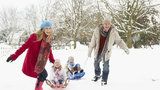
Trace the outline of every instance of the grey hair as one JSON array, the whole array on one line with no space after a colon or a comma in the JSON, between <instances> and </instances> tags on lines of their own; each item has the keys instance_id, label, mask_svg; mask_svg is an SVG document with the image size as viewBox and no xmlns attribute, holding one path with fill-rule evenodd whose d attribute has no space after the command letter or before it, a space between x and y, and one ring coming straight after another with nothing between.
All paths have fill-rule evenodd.
<instances>
[{"instance_id":1,"label":"grey hair","mask_svg":"<svg viewBox=\"0 0 160 90\"><path fill-rule=\"evenodd\" d=\"M111 22L111 20L106 19L102 21L102 24L107 23L113 24Z\"/></svg>"}]
</instances>

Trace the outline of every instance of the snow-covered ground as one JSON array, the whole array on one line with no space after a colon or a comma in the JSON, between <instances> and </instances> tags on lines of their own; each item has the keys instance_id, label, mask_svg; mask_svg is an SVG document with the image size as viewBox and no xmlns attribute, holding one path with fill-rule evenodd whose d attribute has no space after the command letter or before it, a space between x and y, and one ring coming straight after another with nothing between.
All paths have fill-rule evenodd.
<instances>
[{"instance_id":1,"label":"snow-covered ground","mask_svg":"<svg viewBox=\"0 0 160 90\"><path fill-rule=\"evenodd\" d=\"M86 62L85 61L87 57L87 53L88 47L79 44L76 50L53 50L53 53L55 58L59 58L61 60L63 67L67 61L67 57L71 55L75 57L75 62L80 63L84 69L86 73L86 75L80 80L78 80L70 81L69 86L62 90L97 90L95 89L104 90L160 90L160 61L159 57L160 51L160 46L153 46L153 49L149 48L135 49L130 49L130 54L126 55L124 51L115 46L113 48L112 55L110 61L110 72L107 86L102 86L100 85L100 81L96 82L91 81L92 77L94 76L93 63L93 55L92 53L92 58L90 59ZM17 50L12 47L4 44L0 44L0 58L1 56L0 63L0 90L34 90L34 86L37 79L31 78L23 74L21 70L26 51L20 56L19 56L15 62L9 63L6 62L7 57L11 54ZM46 68L48 72L50 75L49 71L52 64L48 62ZM51 90L51 88L45 84L43 86L45 90Z\"/></svg>"}]
</instances>

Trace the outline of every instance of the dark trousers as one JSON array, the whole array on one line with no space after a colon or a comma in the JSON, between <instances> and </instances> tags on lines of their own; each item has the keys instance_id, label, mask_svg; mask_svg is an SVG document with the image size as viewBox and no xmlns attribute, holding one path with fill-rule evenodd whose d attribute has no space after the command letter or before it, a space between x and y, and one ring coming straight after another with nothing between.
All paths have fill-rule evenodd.
<instances>
[{"instance_id":1,"label":"dark trousers","mask_svg":"<svg viewBox=\"0 0 160 90\"><path fill-rule=\"evenodd\" d=\"M95 75L96 76L100 76L101 74L100 62L103 60L103 65L102 78L103 81L107 82L109 73L109 60L105 61L105 58L100 56L99 54L96 59L95 57L94 65Z\"/></svg>"},{"instance_id":2,"label":"dark trousers","mask_svg":"<svg viewBox=\"0 0 160 90\"><path fill-rule=\"evenodd\" d=\"M38 79L36 87L37 85L38 87L40 82L44 82L46 79L48 75L47 71L44 69L39 75L38 73L37 81Z\"/></svg>"}]
</instances>

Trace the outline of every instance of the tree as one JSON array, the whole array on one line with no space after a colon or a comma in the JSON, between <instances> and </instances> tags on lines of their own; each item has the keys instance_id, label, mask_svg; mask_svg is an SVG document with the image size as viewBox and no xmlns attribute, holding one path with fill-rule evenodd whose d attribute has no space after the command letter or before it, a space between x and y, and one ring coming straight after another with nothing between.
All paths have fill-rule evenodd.
<instances>
[{"instance_id":1,"label":"tree","mask_svg":"<svg viewBox=\"0 0 160 90\"><path fill-rule=\"evenodd\" d=\"M58 11L57 6L58 1L54 0L41 0L39 7L39 11L38 9L39 13L39 15L41 19L48 19L53 20L57 17L54 16L58 14L57 11Z\"/></svg>"},{"instance_id":2,"label":"tree","mask_svg":"<svg viewBox=\"0 0 160 90\"><path fill-rule=\"evenodd\" d=\"M19 18L17 9L15 8L9 8L7 9L3 9L0 13L0 23L1 31L0 32L2 33L1 36L2 41L7 42L8 42L10 45L13 38L13 34L19 30L19 26L20 28L18 21L19 23Z\"/></svg>"},{"instance_id":3,"label":"tree","mask_svg":"<svg viewBox=\"0 0 160 90\"><path fill-rule=\"evenodd\" d=\"M28 34L28 35L32 32L36 31L39 26L39 20L40 22L39 17L38 13L39 15L38 11L37 13L38 9L36 6L32 5L30 7L26 7L24 11L24 14L22 18L24 18L22 20L23 24L22 22L23 25L22 26L24 29Z\"/></svg>"},{"instance_id":4,"label":"tree","mask_svg":"<svg viewBox=\"0 0 160 90\"><path fill-rule=\"evenodd\" d=\"M151 22L150 16L152 16L156 14L158 12L152 13L151 13L154 8L157 5L152 5L150 4L150 0L119 0L119 2L117 6L119 6L119 9L115 9L117 8L111 6L108 2L105 1L105 5L106 7L110 12L111 16L113 16L113 22L115 26L117 26L118 29L120 33L126 41L127 42L127 46L130 48L135 45L133 44L136 42L133 37L140 36L138 35L142 36L142 34L156 35L154 34L157 34L153 32L152 29L154 26L150 24ZM139 41L140 40L145 38L140 37Z\"/></svg>"},{"instance_id":5,"label":"tree","mask_svg":"<svg viewBox=\"0 0 160 90\"><path fill-rule=\"evenodd\" d=\"M66 32L66 36L69 35L69 39L70 41L74 41L74 48L76 48L76 43L79 39L80 40L81 35L80 33L84 31L86 31L90 28L88 27L92 24L92 20L91 15L93 14L88 12L90 12L89 8L91 7L89 5L88 7L85 1L86 0L70 0L63 2L65 1L59 0L59 4L61 4L58 6L61 6L61 11L59 15L61 17L61 21L60 21L62 25L59 25L62 27L60 28L65 30L63 30L61 30Z\"/></svg>"}]
</instances>

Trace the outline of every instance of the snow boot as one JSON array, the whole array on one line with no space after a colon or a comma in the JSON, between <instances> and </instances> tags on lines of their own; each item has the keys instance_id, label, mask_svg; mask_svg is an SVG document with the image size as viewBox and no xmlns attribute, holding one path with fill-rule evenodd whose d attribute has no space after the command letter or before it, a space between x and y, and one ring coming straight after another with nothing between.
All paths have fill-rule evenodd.
<instances>
[{"instance_id":1,"label":"snow boot","mask_svg":"<svg viewBox=\"0 0 160 90\"><path fill-rule=\"evenodd\" d=\"M96 82L97 81L102 77L100 76L95 76L95 77L91 80Z\"/></svg>"},{"instance_id":2,"label":"snow boot","mask_svg":"<svg viewBox=\"0 0 160 90\"><path fill-rule=\"evenodd\" d=\"M102 80L101 83L102 86L107 85L107 81Z\"/></svg>"},{"instance_id":3,"label":"snow boot","mask_svg":"<svg viewBox=\"0 0 160 90\"><path fill-rule=\"evenodd\" d=\"M43 90L43 87L42 89L43 82L37 80L35 87L35 90Z\"/></svg>"}]
</instances>

